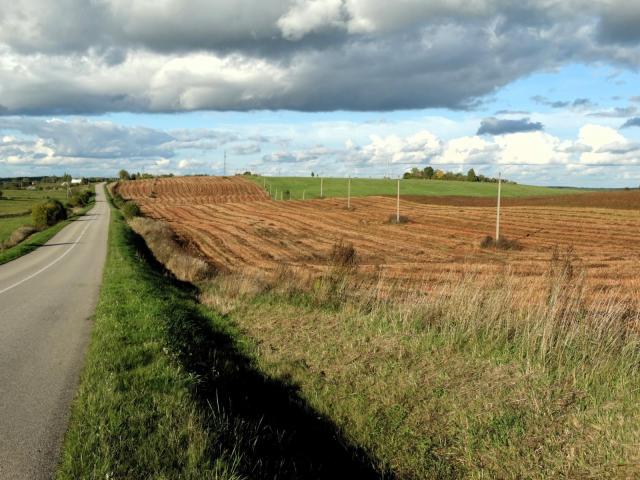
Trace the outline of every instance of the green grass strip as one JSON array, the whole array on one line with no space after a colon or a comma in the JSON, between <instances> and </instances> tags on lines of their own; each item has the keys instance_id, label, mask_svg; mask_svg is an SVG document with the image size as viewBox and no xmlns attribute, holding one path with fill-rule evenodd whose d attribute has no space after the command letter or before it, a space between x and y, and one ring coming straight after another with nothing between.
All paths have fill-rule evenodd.
<instances>
[{"instance_id":1,"label":"green grass strip","mask_svg":"<svg viewBox=\"0 0 640 480\"><path fill-rule=\"evenodd\" d=\"M188 301L178 289L167 286L165 278L151 269L139 254L134 233L128 227L117 210L113 210L109 236L109 248L90 346L64 445L57 479L123 478L138 479L150 478L177 479L236 478L233 473L233 460L226 461L223 454L215 452L202 416L191 394L198 380L182 368L167 342L166 321Z\"/></svg>"}]
</instances>

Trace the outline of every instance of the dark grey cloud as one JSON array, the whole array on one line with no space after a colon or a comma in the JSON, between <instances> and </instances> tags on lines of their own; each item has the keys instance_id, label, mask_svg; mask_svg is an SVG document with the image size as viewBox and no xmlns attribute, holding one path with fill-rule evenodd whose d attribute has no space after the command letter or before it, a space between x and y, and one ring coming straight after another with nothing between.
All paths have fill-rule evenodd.
<instances>
[{"instance_id":1,"label":"dark grey cloud","mask_svg":"<svg viewBox=\"0 0 640 480\"><path fill-rule=\"evenodd\" d=\"M499 135L523 132L540 131L544 129L543 124L538 122L531 122L528 118L524 118L515 120L507 119L500 119L492 117L481 121L481 124L477 132L477 135Z\"/></svg>"},{"instance_id":2,"label":"dark grey cloud","mask_svg":"<svg viewBox=\"0 0 640 480\"><path fill-rule=\"evenodd\" d=\"M640 6L637 2L631 1L623 2L611 2L610 7L603 10L598 24L599 36L603 41L624 44L637 44L640 40L640 30L637 28L640 23Z\"/></svg>"},{"instance_id":3,"label":"dark grey cloud","mask_svg":"<svg viewBox=\"0 0 640 480\"><path fill-rule=\"evenodd\" d=\"M222 110L289 109L305 111L353 110L368 111L438 107L454 109L472 109L502 86L531 73L577 62L606 62L620 68L640 68L635 20L639 8L621 0L601 1L567 0L548 7L547 2L527 1L480 0L476 2L407 0L399 3L380 0L236 0L159 0L152 2L109 0L90 2L83 0L15 0L2 6L0 22L0 82L4 115L88 114L110 112L173 112L199 110ZM584 108L588 105L560 100L551 102L557 108Z\"/></svg>"},{"instance_id":4,"label":"dark grey cloud","mask_svg":"<svg viewBox=\"0 0 640 480\"><path fill-rule=\"evenodd\" d=\"M621 127L622 128L635 127L640 127L640 117L635 117L627 120Z\"/></svg>"}]
</instances>

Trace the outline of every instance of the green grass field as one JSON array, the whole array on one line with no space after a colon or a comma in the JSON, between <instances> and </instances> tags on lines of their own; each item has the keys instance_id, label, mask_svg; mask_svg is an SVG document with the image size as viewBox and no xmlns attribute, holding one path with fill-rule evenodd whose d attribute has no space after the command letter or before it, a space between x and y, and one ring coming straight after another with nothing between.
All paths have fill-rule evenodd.
<instances>
[{"instance_id":1,"label":"green grass field","mask_svg":"<svg viewBox=\"0 0 640 480\"><path fill-rule=\"evenodd\" d=\"M6 214L11 214L30 211L31 207L35 204L47 198L53 198L63 202L67 199L66 189L59 189L57 190L2 190L2 199L0 199L0 224L3 220L1 215Z\"/></svg>"},{"instance_id":2,"label":"green grass field","mask_svg":"<svg viewBox=\"0 0 640 480\"><path fill-rule=\"evenodd\" d=\"M400 181L401 195L460 196L491 197L497 195L497 184L438 180L408 179ZM304 194L305 199L320 198L320 177L270 177L248 176L246 177L269 190L274 197L276 188L279 192L285 192L284 196L286 200L288 189L293 199L301 199ZM354 178L351 182L351 196L395 195L397 190L397 180ZM579 193L587 191L580 189L542 187L514 184L503 184L502 193L504 197L522 197ZM323 197L347 197L348 180L344 178L323 178Z\"/></svg>"},{"instance_id":3,"label":"green grass field","mask_svg":"<svg viewBox=\"0 0 640 480\"><path fill-rule=\"evenodd\" d=\"M30 211L33 205L49 198L56 199L64 203L67 197L67 193L65 189L50 190L2 190L2 197L0 200L0 242L6 240L14 230L24 225L32 225ZM25 213L23 215L13 216L21 213Z\"/></svg>"},{"instance_id":4,"label":"green grass field","mask_svg":"<svg viewBox=\"0 0 640 480\"><path fill-rule=\"evenodd\" d=\"M23 215L21 216L12 217L4 218L0 218L0 243L7 239L11 234L14 231L21 226L26 225L31 225L31 215Z\"/></svg>"}]
</instances>

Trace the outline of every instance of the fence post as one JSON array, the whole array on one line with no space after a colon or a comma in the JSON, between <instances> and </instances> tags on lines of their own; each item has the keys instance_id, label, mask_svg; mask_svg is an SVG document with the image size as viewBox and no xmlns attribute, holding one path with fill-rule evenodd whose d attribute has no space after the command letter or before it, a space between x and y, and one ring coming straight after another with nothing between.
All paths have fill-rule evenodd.
<instances>
[{"instance_id":1,"label":"fence post","mask_svg":"<svg viewBox=\"0 0 640 480\"><path fill-rule=\"evenodd\" d=\"M320 190L320 198L323 198L323 177L321 177Z\"/></svg>"},{"instance_id":2,"label":"fence post","mask_svg":"<svg viewBox=\"0 0 640 480\"><path fill-rule=\"evenodd\" d=\"M400 181L398 178L397 183L397 192L396 217L396 221L399 225L400 221Z\"/></svg>"},{"instance_id":3,"label":"fence post","mask_svg":"<svg viewBox=\"0 0 640 480\"><path fill-rule=\"evenodd\" d=\"M498 185L497 206L496 229L496 243L499 239L500 235L500 219L501 197L501 174L499 171L498 180Z\"/></svg>"}]
</instances>

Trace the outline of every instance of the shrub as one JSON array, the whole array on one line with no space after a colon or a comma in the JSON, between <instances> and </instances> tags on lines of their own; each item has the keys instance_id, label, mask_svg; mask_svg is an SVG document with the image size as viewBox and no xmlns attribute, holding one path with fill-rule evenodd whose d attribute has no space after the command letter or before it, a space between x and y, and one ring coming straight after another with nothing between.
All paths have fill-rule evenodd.
<instances>
[{"instance_id":1,"label":"shrub","mask_svg":"<svg viewBox=\"0 0 640 480\"><path fill-rule=\"evenodd\" d=\"M39 230L54 225L58 222L67 218L67 213L65 208L59 200L52 199L47 200L47 201L34 205L31 213L34 226Z\"/></svg>"},{"instance_id":2,"label":"shrub","mask_svg":"<svg viewBox=\"0 0 640 480\"><path fill-rule=\"evenodd\" d=\"M355 248L351 242L346 244L341 240L334 244L329 255L329 260L332 265L339 267L355 267L357 264L357 253Z\"/></svg>"},{"instance_id":3,"label":"shrub","mask_svg":"<svg viewBox=\"0 0 640 480\"><path fill-rule=\"evenodd\" d=\"M409 222L409 218L406 216L400 215L398 219L397 214L390 214L388 218L388 223L393 224L405 224Z\"/></svg>"},{"instance_id":4,"label":"shrub","mask_svg":"<svg viewBox=\"0 0 640 480\"><path fill-rule=\"evenodd\" d=\"M502 250L522 250L523 247L519 241L514 239L512 240L506 237L502 236L496 241L493 237L489 236L485 236L480 243L480 248L494 248Z\"/></svg>"},{"instance_id":5,"label":"shrub","mask_svg":"<svg viewBox=\"0 0 640 480\"><path fill-rule=\"evenodd\" d=\"M83 192L74 193L68 201L67 204L70 207L83 207L89 204L94 194L94 193L88 190L81 191Z\"/></svg>"},{"instance_id":6,"label":"shrub","mask_svg":"<svg viewBox=\"0 0 640 480\"><path fill-rule=\"evenodd\" d=\"M130 201L122 203L121 210L126 219L130 219L135 217L140 216L140 210L137 204L133 202Z\"/></svg>"}]
</instances>

